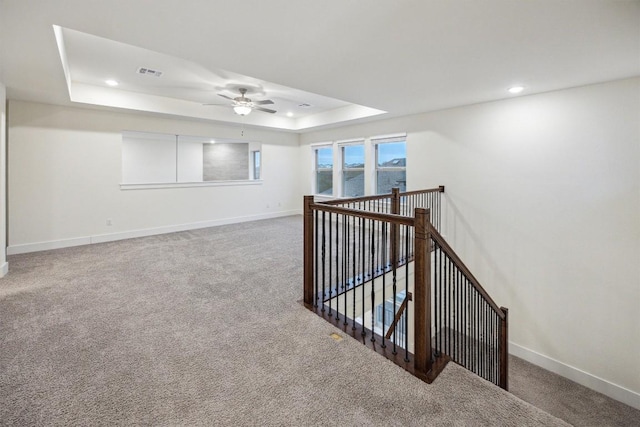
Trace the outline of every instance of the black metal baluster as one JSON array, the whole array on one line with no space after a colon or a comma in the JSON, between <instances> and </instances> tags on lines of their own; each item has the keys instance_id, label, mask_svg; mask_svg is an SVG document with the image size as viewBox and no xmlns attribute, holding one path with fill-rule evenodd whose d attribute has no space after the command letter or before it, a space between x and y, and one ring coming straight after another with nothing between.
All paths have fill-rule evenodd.
<instances>
[{"instance_id":1,"label":"black metal baluster","mask_svg":"<svg viewBox=\"0 0 640 427\"><path fill-rule=\"evenodd\" d=\"M473 372L476 372L477 348L475 335L476 315L476 305L475 292L475 288L472 288L471 300L472 316L471 341L473 352L471 363Z\"/></svg>"},{"instance_id":2,"label":"black metal baluster","mask_svg":"<svg viewBox=\"0 0 640 427\"><path fill-rule=\"evenodd\" d=\"M443 260L443 270L442 293L443 303L442 310L443 314L442 325L442 352L448 355L447 348L447 330L446 332L448 312L447 307L447 293L448 271L449 267L448 266L448 257L446 253L444 253Z\"/></svg>"},{"instance_id":3,"label":"black metal baluster","mask_svg":"<svg viewBox=\"0 0 640 427\"><path fill-rule=\"evenodd\" d=\"M334 280L332 267L333 265L333 251L332 253L333 244L332 246L333 240L332 241L333 233L333 225L332 214L330 211L328 215L329 227L329 236L328 240L329 254L329 311L328 313L329 317L332 317L332 297L331 299L332 291L332 284Z\"/></svg>"},{"instance_id":4,"label":"black metal baluster","mask_svg":"<svg viewBox=\"0 0 640 427\"><path fill-rule=\"evenodd\" d=\"M459 291L460 285L459 286L460 278L460 270L456 267L455 288L455 306L454 329L455 327L454 336L455 348L456 360L459 364L460 360L460 350L459 335L460 327L459 329L460 311L460 295Z\"/></svg>"},{"instance_id":5,"label":"black metal baluster","mask_svg":"<svg viewBox=\"0 0 640 427\"><path fill-rule=\"evenodd\" d=\"M382 247L380 251L382 255L382 311L382 348L386 348L385 336L386 334L386 291L386 273L387 251L387 222L382 222L381 227L382 231L381 241L382 239Z\"/></svg>"},{"instance_id":6,"label":"black metal baluster","mask_svg":"<svg viewBox=\"0 0 640 427\"><path fill-rule=\"evenodd\" d=\"M344 262L343 266L344 270L344 275L345 283L343 292L344 308L344 325L346 326L348 323L348 310L347 306L348 286L348 282L349 268L349 245L350 247L349 219L345 213L344 217L345 233L345 239L343 245L343 252Z\"/></svg>"},{"instance_id":7,"label":"black metal baluster","mask_svg":"<svg viewBox=\"0 0 640 427\"><path fill-rule=\"evenodd\" d=\"M482 299L482 326L481 330L482 352L483 356L482 373L482 377L486 379L487 356L485 343L486 341L486 320L487 306L483 297Z\"/></svg>"},{"instance_id":8,"label":"black metal baluster","mask_svg":"<svg viewBox=\"0 0 640 427\"><path fill-rule=\"evenodd\" d=\"M365 280L365 276L366 266L365 260L366 254L365 245L366 233L365 227L366 223L364 218L360 218L361 236L360 250L361 256L361 268L362 272L361 275L362 279L361 283L362 289L362 309L361 313L362 323L362 331L361 333L363 337L366 335L366 330L364 326L365 308L365 287L366 289Z\"/></svg>"},{"instance_id":9,"label":"black metal baluster","mask_svg":"<svg viewBox=\"0 0 640 427\"><path fill-rule=\"evenodd\" d=\"M339 313L339 285L341 282L341 277L340 260L339 251L340 231L340 227L339 214L336 214L336 234L335 247L336 269L335 296L336 308L336 320L340 320Z\"/></svg>"},{"instance_id":10,"label":"black metal baluster","mask_svg":"<svg viewBox=\"0 0 640 427\"><path fill-rule=\"evenodd\" d=\"M477 316L478 323L477 324L477 334L478 356L478 375L482 376L482 370L483 356L481 342L482 315L481 296L478 291L476 294Z\"/></svg>"},{"instance_id":11,"label":"black metal baluster","mask_svg":"<svg viewBox=\"0 0 640 427\"><path fill-rule=\"evenodd\" d=\"M458 350L458 357L459 361L462 361L463 344L462 339L462 331L463 309L464 311L463 302L463 285L464 275L459 269L459 275L457 287L458 291L458 305L457 324L457 328Z\"/></svg>"},{"instance_id":12,"label":"black metal baluster","mask_svg":"<svg viewBox=\"0 0 640 427\"><path fill-rule=\"evenodd\" d=\"M484 336L485 320L486 308L484 302L484 298L480 298L480 311L481 315L480 332L481 354L481 362L480 366L481 370L481 377L486 378L485 374L486 362L486 352L484 344Z\"/></svg>"},{"instance_id":13,"label":"black metal baluster","mask_svg":"<svg viewBox=\"0 0 640 427\"><path fill-rule=\"evenodd\" d=\"M396 306L397 290L397 262L392 262L392 279L393 301L393 309L394 319L397 312ZM397 354L397 337L396 330L394 330L393 335L393 349L392 353L395 355Z\"/></svg>"},{"instance_id":14,"label":"black metal baluster","mask_svg":"<svg viewBox=\"0 0 640 427\"><path fill-rule=\"evenodd\" d=\"M487 337L487 333L488 315L489 305L483 297L483 303L484 307L483 314L484 312L483 319L483 342L484 364L484 373L485 377L488 377L488 357L487 344L488 342Z\"/></svg>"},{"instance_id":15,"label":"black metal baluster","mask_svg":"<svg viewBox=\"0 0 640 427\"><path fill-rule=\"evenodd\" d=\"M482 363L483 359L481 343L481 330L482 324L481 320L482 316L481 295L476 291L476 300L477 320L476 337L476 341L478 349L478 362L477 367L478 371L478 375L481 375L482 369Z\"/></svg>"},{"instance_id":16,"label":"black metal baluster","mask_svg":"<svg viewBox=\"0 0 640 427\"><path fill-rule=\"evenodd\" d=\"M469 344L469 335L470 331L469 324L470 311L469 302L469 282L465 277L464 292L464 343L465 341L464 350L464 358L465 362L464 366L467 367L469 366Z\"/></svg>"},{"instance_id":17,"label":"black metal baluster","mask_svg":"<svg viewBox=\"0 0 640 427\"><path fill-rule=\"evenodd\" d=\"M452 310L451 303L452 275L453 271L453 267L451 258L447 257L448 261L448 271L446 287L447 286L446 292L447 298L447 325L446 329L447 337L447 354L452 357L451 344L451 314Z\"/></svg>"},{"instance_id":18,"label":"black metal baluster","mask_svg":"<svg viewBox=\"0 0 640 427\"><path fill-rule=\"evenodd\" d=\"M476 372L477 347L475 340L475 330L476 318L475 295L475 288L471 288L471 299L470 303L471 311L471 335L470 333L471 338L470 340L472 348L472 357L471 361L472 371Z\"/></svg>"},{"instance_id":19,"label":"black metal baluster","mask_svg":"<svg viewBox=\"0 0 640 427\"><path fill-rule=\"evenodd\" d=\"M464 298L465 290L465 283L466 277L463 272L460 273L459 290L459 301L460 307L458 323L459 324L458 337L459 337L460 349L459 353L460 363L464 366L465 343L464 340L464 322L465 302Z\"/></svg>"},{"instance_id":20,"label":"black metal baluster","mask_svg":"<svg viewBox=\"0 0 640 427\"><path fill-rule=\"evenodd\" d=\"M481 377L482 370L482 366L483 358L481 342L482 312L481 300L481 296L478 291L476 293L477 320L476 339L478 350L478 366L477 364L478 373Z\"/></svg>"},{"instance_id":21,"label":"black metal baluster","mask_svg":"<svg viewBox=\"0 0 640 427\"><path fill-rule=\"evenodd\" d=\"M354 280L354 299L355 297L355 289L360 279L360 274L359 276L360 269L358 265L360 258L359 250L360 248L360 244L359 239L360 233L356 232L357 224L359 227L360 218L354 216L354 259L355 263Z\"/></svg>"},{"instance_id":22,"label":"black metal baluster","mask_svg":"<svg viewBox=\"0 0 640 427\"><path fill-rule=\"evenodd\" d=\"M489 324L489 305L483 297L484 309L484 327L482 328L484 331L484 335L482 338L484 353L484 373L485 377L489 378L489 359L488 342L489 342L487 333Z\"/></svg>"},{"instance_id":23,"label":"black metal baluster","mask_svg":"<svg viewBox=\"0 0 640 427\"><path fill-rule=\"evenodd\" d=\"M436 195L436 201L438 213L438 226L440 230L441 224L441 198L442 196L441 195L442 193L438 191L438 192Z\"/></svg>"},{"instance_id":24,"label":"black metal baluster","mask_svg":"<svg viewBox=\"0 0 640 427\"><path fill-rule=\"evenodd\" d=\"M322 211L322 236L321 251L322 273L322 289L321 308L321 312L324 312L325 310L324 300L326 295L326 253L325 255L326 247L326 230L325 211Z\"/></svg>"},{"instance_id":25,"label":"black metal baluster","mask_svg":"<svg viewBox=\"0 0 640 427\"><path fill-rule=\"evenodd\" d=\"M375 265L375 224L374 220L370 220L371 236L370 244L371 256L371 319L371 333L372 331L371 340L373 342L375 342L375 278L374 280L375 275L374 271Z\"/></svg>"},{"instance_id":26,"label":"black metal baluster","mask_svg":"<svg viewBox=\"0 0 640 427\"><path fill-rule=\"evenodd\" d=\"M440 312L439 323L440 327L438 331L439 345L439 353L445 353L445 349L443 345L443 336L445 323L444 314L445 307L444 302L444 291L443 284L445 280L445 265L446 259L443 259L443 251L440 247L439 259L440 258L439 266L440 270L440 279L438 283L440 290Z\"/></svg>"},{"instance_id":27,"label":"black metal baluster","mask_svg":"<svg viewBox=\"0 0 640 427\"><path fill-rule=\"evenodd\" d=\"M356 273L357 266L356 237L357 239L356 228L356 218L357 217L353 216L353 227L352 225L353 233L353 267L352 276L353 280L352 295L352 329L355 330L356 328L355 324L356 314L356 279L357 271Z\"/></svg>"},{"instance_id":28,"label":"black metal baluster","mask_svg":"<svg viewBox=\"0 0 640 427\"><path fill-rule=\"evenodd\" d=\"M495 335L495 312L491 311L491 348L491 370L492 382L497 383L497 381L495 375L495 341L494 343Z\"/></svg>"},{"instance_id":29,"label":"black metal baluster","mask_svg":"<svg viewBox=\"0 0 640 427\"><path fill-rule=\"evenodd\" d=\"M494 332L495 364L494 362L495 368L495 375L496 383L499 384L500 380L500 374L499 376L500 368L500 361L499 342L500 320L496 312L494 320L495 322L494 327Z\"/></svg>"},{"instance_id":30,"label":"black metal baluster","mask_svg":"<svg viewBox=\"0 0 640 427\"><path fill-rule=\"evenodd\" d=\"M454 266L454 279L452 285L452 299L453 305L452 312L452 332L451 330L452 338L452 345L454 348L452 349L456 359L454 360L458 361L456 335L457 333L456 326L458 314L457 299L458 299L457 292L457 284L459 276L459 270L455 264Z\"/></svg>"},{"instance_id":31,"label":"black metal baluster","mask_svg":"<svg viewBox=\"0 0 640 427\"><path fill-rule=\"evenodd\" d=\"M434 280L433 284L434 294L434 318L433 323L435 330L436 335L435 356L438 357L439 349L437 345L437 338L439 334L439 295L438 291L439 277L439 255L440 249L438 244L434 242ZM431 339L431 336L428 338Z\"/></svg>"},{"instance_id":32,"label":"black metal baluster","mask_svg":"<svg viewBox=\"0 0 640 427\"><path fill-rule=\"evenodd\" d=\"M476 290L474 293L474 298L475 324L474 333L475 335L474 340L475 340L474 344L476 348L476 372L479 376L480 368L481 354L480 350L479 341L479 318L480 314L478 309L479 307L479 297Z\"/></svg>"},{"instance_id":33,"label":"black metal baluster","mask_svg":"<svg viewBox=\"0 0 640 427\"><path fill-rule=\"evenodd\" d=\"M485 311L484 328L484 336L485 360L485 376L489 377L488 373L489 371L489 351L488 342L489 344L488 336L488 332L489 312L490 308L489 304L485 300L485 308L484 313Z\"/></svg>"},{"instance_id":34,"label":"black metal baluster","mask_svg":"<svg viewBox=\"0 0 640 427\"><path fill-rule=\"evenodd\" d=\"M464 288L463 284L464 278L464 273L458 269L457 294L458 292L457 301L456 330L457 343L458 353L458 363L464 366L464 360L463 356L464 352L464 336L463 327L464 305Z\"/></svg>"}]
</instances>

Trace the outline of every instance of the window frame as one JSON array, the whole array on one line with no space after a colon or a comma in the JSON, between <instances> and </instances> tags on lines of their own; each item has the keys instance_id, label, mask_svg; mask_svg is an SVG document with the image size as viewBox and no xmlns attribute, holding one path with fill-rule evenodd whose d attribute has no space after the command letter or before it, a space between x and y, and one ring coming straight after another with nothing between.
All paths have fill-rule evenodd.
<instances>
[{"instance_id":1,"label":"window frame","mask_svg":"<svg viewBox=\"0 0 640 427\"><path fill-rule=\"evenodd\" d=\"M384 137L372 138L371 141L374 146L374 183L373 188L376 195L388 193L378 193L378 172L404 172L405 176L404 192L407 189L406 174L407 169L406 164L407 157L406 150L406 135L397 135L399 136ZM402 142L405 144L405 166L387 166L381 167L379 164L379 147L384 144L397 143Z\"/></svg>"},{"instance_id":2,"label":"window frame","mask_svg":"<svg viewBox=\"0 0 640 427\"><path fill-rule=\"evenodd\" d=\"M315 144L312 146L313 152L313 194L318 196L333 197L335 190L335 182L333 174L335 165L334 158L334 147L332 143L324 143L320 144ZM331 181L331 194L318 193L318 182L319 172L327 172L330 171ZM331 167L319 167L319 163L318 161L319 155L319 151L324 149L329 149L331 153L331 157L332 161Z\"/></svg>"},{"instance_id":3,"label":"window frame","mask_svg":"<svg viewBox=\"0 0 640 427\"><path fill-rule=\"evenodd\" d=\"M367 154L366 141L362 139L346 142L339 142L338 146L340 149L340 191L341 197L351 198L352 197L361 197L366 195L366 184L364 181L366 177L367 162L366 161ZM346 185L345 176L345 172L362 172L363 176L363 183L362 194L357 196L345 194ZM363 152L362 167L347 167L346 165L345 148L354 146L362 146Z\"/></svg>"}]
</instances>

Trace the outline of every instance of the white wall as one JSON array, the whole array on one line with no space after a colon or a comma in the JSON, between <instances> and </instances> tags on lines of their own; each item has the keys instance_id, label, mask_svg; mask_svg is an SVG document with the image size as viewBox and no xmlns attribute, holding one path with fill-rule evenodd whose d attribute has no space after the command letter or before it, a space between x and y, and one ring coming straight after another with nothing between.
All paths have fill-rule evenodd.
<instances>
[{"instance_id":1,"label":"white wall","mask_svg":"<svg viewBox=\"0 0 640 427\"><path fill-rule=\"evenodd\" d=\"M178 165L176 159L177 147L176 136L168 134L144 134L127 132L123 135L122 150L122 183L163 183L176 182ZM202 148L202 144L198 144L200 149ZM189 170L189 168L179 168L184 169ZM194 143L185 143L190 145Z\"/></svg>"},{"instance_id":2,"label":"white wall","mask_svg":"<svg viewBox=\"0 0 640 427\"><path fill-rule=\"evenodd\" d=\"M530 96L301 135L301 164L311 164L310 143L407 131L407 176L410 189L446 186L446 238L497 302L509 308L511 352L634 406L640 408L640 78L636 78ZM312 176L308 171L302 179L310 193Z\"/></svg>"},{"instance_id":3,"label":"white wall","mask_svg":"<svg viewBox=\"0 0 640 427\"><path fill-rule=\"evenodd\" d=\"M6 248L7 244L6 239L6 156L6 88L0 81L0 277L3 277L8 271L8 264L6 260Z\"/></svg>"},{"instance_id":4,"label":"white wall","mask_svg":"<svg viewBox=\"0 0 640 427\"><path fill-rule=\"evenodd\" d=\"M11 100L9 104L8 132L9 202L9 252L14 253L108 240L118 238L297 213L301 211L301 191L298 178L298 135L290 133L245 129L243 136L249 140L262 142L263 182L249 185L129 190L120 190L122 130L190 135L209 135L215 137L240 139L240 128L195 121L177 120L163 117L56 106ZM113 225L107 226L107 219L111 219Z\"/></svg>"}]
</instances>

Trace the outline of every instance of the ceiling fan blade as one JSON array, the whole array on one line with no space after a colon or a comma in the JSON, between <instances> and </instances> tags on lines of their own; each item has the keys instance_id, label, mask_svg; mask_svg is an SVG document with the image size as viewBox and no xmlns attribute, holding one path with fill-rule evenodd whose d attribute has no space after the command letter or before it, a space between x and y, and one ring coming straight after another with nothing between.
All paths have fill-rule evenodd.
<instances>
[{"instance_id":1,"label":"ceiling fan blade","mask_svg":"<svg viewBox=\"0 0 640 427\"><path fill-rule=\"evenodd\" d=\"M276 111L274 110L269 109L260 107L253 107L253 109L264 112L271 113L276 113Z\"/></svg>"},{"instance_id":2,"label":"ceiling fan blade","mask_svg":"<svg viewBox=\"0 0 640 427\"><path fill-rule=\"evenodd\" d=\"M232 98L226 95L222 94L218 94L218 96L222 97L229 100L234 100L234 98Z\"/></svg>"},{"instance_id":3,"label":"ceiling fan blade","mask_svg":"<svg viewBox=\"0 0 640 427\"><path fill-rule=\"evenodd\" d=\"M262 105L273 104L275 103L271 100L264 100L260 101L253 101L253 104L258 105Z\"/></svg>"},{"instance_id":4,"label":"ceiling fan blade","mask_svg":"<svg viewBox=\"0 0 640 427\"><path fill-rule=\"evenodd\" d=\"M225 106L228 104L214 103L205 103L201 105L205 106Z\"/></svg>"}]
</instances>

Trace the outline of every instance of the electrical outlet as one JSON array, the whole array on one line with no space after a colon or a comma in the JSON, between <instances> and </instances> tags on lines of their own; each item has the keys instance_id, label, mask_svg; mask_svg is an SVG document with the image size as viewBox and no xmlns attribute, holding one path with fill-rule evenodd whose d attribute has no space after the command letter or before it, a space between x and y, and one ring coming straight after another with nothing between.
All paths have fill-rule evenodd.
<instances>
[{"instance_id":1,"label":"electrical outlet","mask_svg":"<svg viewBox=\"0 0 640 427\"><path fill-rule=\"evenodd\" d=\"M106 224L107 226L111 226L113 225L112 221L113 220L109 218L109 219L106 220Z\"/></svg>"}]
</instances>

